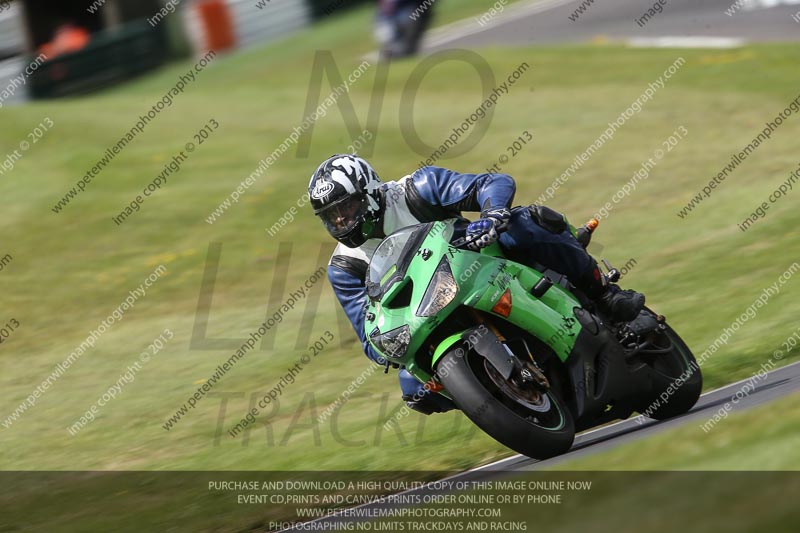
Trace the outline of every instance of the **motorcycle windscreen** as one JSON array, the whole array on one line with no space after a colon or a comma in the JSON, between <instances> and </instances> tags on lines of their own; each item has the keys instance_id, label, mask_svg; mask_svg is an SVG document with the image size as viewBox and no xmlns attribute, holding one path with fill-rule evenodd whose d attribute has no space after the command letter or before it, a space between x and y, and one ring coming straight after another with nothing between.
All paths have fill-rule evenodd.
<instances>
[{"instance_id":1,"label":"motorcycle windscreen","mask_svg":"<svg viewBox=\"0 0 800 533\"><path fill-rule=\"evenodd\" d=\"M410 226L398 230L384 239L376 249L370 261L366 283L367 291L370 298L378 301L395 282L402 280L408 265L419 247L422 244L433 223Z\"/></svg>"}]
</instances>

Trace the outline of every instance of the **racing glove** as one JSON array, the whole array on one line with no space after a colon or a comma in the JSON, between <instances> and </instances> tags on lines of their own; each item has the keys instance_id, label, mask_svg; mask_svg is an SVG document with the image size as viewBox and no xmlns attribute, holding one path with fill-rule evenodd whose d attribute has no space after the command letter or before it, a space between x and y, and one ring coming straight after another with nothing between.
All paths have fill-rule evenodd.
<instances>
[{"instance_id":1,"label":"racing glove","mask_svg":"<svg viewBox=\"0 0 800 533\"><path fill-rule=\"evenodd\" d=\"M489 208L481 211L481 218L469 224L466 231L467 240L469 241L468 248L472 250L477 251L497 241L498 237L498 231L503 229L507 226L511 216L510 210L504 206L499 208Z\"/></svg>"}]
</instances>

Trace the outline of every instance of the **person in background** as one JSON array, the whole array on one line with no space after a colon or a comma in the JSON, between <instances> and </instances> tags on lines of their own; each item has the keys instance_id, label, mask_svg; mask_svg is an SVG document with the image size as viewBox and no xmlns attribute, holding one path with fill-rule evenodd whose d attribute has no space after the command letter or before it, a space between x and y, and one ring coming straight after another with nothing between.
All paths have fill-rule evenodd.
<instances>
[{"instance_id":1,"label":"person in background","mask_svg":"<svg viewBox=\"0 0 800 533\"><path fill-rule=\"evenodd\" d=\"M379 0L378 12L375 31L376 39L381 47L381 53L383 57L396 58L411 56L417 53L423 34L431 23L434 0Z\"/></svg>"}]
</instances>

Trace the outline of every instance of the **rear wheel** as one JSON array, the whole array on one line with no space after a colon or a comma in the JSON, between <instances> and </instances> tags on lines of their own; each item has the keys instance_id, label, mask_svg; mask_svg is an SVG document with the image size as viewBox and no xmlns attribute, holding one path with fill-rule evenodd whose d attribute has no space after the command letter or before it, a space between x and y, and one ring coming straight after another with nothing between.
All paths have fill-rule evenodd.
<instances>
[{"instance_id":1,"label":"rear wheel","mask_svg":"<svg viewBox=\"0 0 800 533\"><path fill-rule=\"evenodd\" d=\"M512 379L506 381L489 361L472 350L466 352L460 348L449 351L436 366L442 382L456 404L472 422L499 442L520 453L538 459L544 459L564 453L570 449L575 435L574 423L571 414L560 399L551 391L544 392L531 383L521 384Z\"/></svg>"},{"instance_id":2,"label":"rear wheel","mask_svg":"<svg viewBox=\"0 0 800 533\"><path fill-rule=\"evenodd\" d=\"M664 330L650 334L648 348L642 350L636 355L654 370L653 394L650 404L640 407L639 412L658 421L686 413L695 405L702 391L702 374L694 356L689 348L675 331L665 323Z\"/></svg>"}]
</instances>

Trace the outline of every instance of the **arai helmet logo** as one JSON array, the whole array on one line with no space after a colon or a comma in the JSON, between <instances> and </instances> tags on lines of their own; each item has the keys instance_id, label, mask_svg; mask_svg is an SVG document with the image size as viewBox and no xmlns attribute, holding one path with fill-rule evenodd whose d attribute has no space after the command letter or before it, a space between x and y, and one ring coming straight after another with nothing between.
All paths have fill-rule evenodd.
<instances>
[{"instance_id":1,"label":"arai helmet logo","mask_svg":"<svg viewBox=\"0 0 800 533\"><path fill-rule=\"evenodd\" d=\"M318 200L323 200L334 188L334 183L330 181L318 180L315 185L311 193L311 198Z\"/></svg>"}]
</instances>

